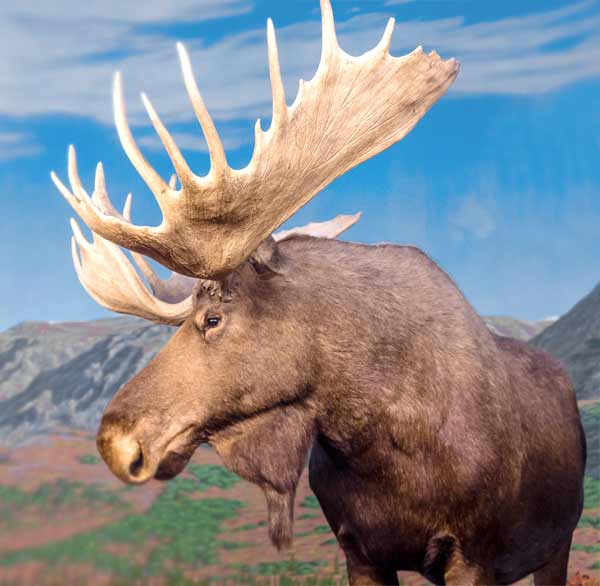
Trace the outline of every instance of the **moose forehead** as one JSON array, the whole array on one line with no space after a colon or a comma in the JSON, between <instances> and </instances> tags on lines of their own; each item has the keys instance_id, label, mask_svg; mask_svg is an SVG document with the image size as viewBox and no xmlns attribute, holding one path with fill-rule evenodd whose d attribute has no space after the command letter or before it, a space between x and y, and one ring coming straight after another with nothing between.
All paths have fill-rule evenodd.
<instances>
[{"instance_id":1,"label":"moose forehead","mask_svg":"<svg viewBox=\"0 0 600 586\"><path fill-rule=\"evenodd\" d=\"M226 301L230 300L232 291L231 284L225 281L218 281L202 279L199 279L196 286L195 297L196 303L204 299L209 299L217 301Z\"/></svg>"}]
</instances>

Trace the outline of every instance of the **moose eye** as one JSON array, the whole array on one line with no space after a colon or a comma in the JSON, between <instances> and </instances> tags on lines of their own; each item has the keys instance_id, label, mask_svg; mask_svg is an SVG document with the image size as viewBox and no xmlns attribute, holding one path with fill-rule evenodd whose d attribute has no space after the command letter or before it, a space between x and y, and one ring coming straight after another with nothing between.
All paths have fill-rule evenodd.
<instances>
[{"instance_id":1,"label":"moose eye","mask_svg":"<svg viewBox=\"0 0 600 586\"><path fill-rule=\"evenodd\" d=\"M212 315L206 317L205 322L206 327L211 328L213 328L219 325L221 321L221 317L219 316Z\"/></svg>"}]
</instances>

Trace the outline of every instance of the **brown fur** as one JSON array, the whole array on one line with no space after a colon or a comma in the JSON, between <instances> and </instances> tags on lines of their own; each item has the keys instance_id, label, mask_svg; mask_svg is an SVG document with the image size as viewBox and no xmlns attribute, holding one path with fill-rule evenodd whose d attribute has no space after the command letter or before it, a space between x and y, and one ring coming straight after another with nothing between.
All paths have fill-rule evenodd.
<instances>
[{"instance_id":1,"label":"brown fur","mask_svg":"<svg viewBox=\"0 0 600 586\"><path fill-rule=\"evenodd\" d=\"M200 288L195 311L158 356L116 395L106 411L97 444L110 467L125 481L142 481L154 475L168 478L181 470L198 442L212 442L229 468L264 489L269 510L271 539L278 548L291 543L295 489L310 449L310 483L347 558L351 584L395 584L397 570L417 570L436 584L508 584L536 571L536 582L560 575L568 557L564 554L581 513L585 444L572 386L565 372L552 358L522 343L493 335L445 273L416 248L387 245L369 246L295 236L277 245L269 241L225 282ZM224 316L219 327L206 328L206 313ZM132 441L142 451L135 468L120 460L135 456Z\"/></svg>"}]
</instances>

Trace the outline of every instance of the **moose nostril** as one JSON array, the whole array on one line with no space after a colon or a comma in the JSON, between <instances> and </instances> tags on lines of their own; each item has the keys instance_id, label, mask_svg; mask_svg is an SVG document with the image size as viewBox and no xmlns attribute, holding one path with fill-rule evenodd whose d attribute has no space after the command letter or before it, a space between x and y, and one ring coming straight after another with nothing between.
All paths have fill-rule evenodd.
<instances>
[{"instance_id":1,"label":"moose nostril","mask_svg":"<svg viewBox=\"0 0 600 586\"><path fill-rule=\"evenodd\" d=\"M135 477L139 474L143 467L144 463L144 457L143 452L141 448L138 443L138 448L136 457L132 462L129 467L129 471L131 476Z\"/></svg>"}]
</instances>

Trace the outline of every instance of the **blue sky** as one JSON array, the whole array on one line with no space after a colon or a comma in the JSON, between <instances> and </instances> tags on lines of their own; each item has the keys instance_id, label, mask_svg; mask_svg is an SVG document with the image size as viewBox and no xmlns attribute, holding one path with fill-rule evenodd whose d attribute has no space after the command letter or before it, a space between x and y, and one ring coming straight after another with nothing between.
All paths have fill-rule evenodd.
<instances>
[{"instance_id":1,"label":"blue sky","mask_svg":"<svg viewBox=\"0 0 600 586\"><path fill-rule=\"evenodd\" d=\"M290 224L300 224L362 209L363 219L346 237L370 243L384 241L417 244L448 271L479 312L535 319L564 313L600 280L600 10L597 2L440 0L332 0L341 46L353 55L375 46L390 15L398 19L391 53L398 56L420 45L461 61L461 73L453 88L402 142L336 181L297 214ZM146 91L199 175L209 168L205 145L180 79L175 40L183 40L191 54L198 81L234 167L244 166L251 156L254 119L268 120L271 109L264 24L270 15L276 24L288 104L296 94L298 78L311 79L318 63L320 48L319 0L148 0L142 4L131 1L24 0L17 6L0 5L0 241L1 245L0 330L26 319L71 320L108 316L79 286L70 259L68 218L73 214L49 180L50 169L66 177L66 146L77 145L81 178L92 190L95 162L103 160L112 201L120 205L128 191L134 191L134 222L159 224L160 215L152 197L122 152L112 123L111 82L115 69L122 70L130 120L148 158L166 178L172 170L143 112L138 92Z\"/></svg>"}]
</instances>

